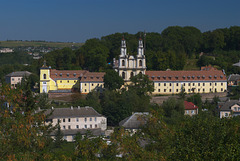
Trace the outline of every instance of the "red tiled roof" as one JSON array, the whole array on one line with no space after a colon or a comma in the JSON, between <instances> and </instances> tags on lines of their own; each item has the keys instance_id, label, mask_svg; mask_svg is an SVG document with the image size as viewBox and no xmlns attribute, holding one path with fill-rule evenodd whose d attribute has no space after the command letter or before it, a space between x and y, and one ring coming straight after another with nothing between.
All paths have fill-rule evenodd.
<instances>
[{"instance_id":1,"label":"red tiled roof","mask_svg":"<svg viewBox=\"0 0 240 161\"><path fill-rule=\"evenodd\" d=\"M185 110L191 110L198 109L198 106L194 105L192 102L184 101Z\"/></svg>"},{"instance_id":2,"label":"red tiled roof","mask_svg":"<svg viewBox=\"0 0 240 161\"><path fill-rule=\"evenodd\" d=\"M105 74L104 72L90 72L86 70L61 70L51 69L50 72L50 78L55 79L79 79L80 76L80 82L103 82L103 78Z\"/></svg>"},{"instance_id":3,"label":"red tiled roof","mask_svg":"<svg viewBox=\"0 0 240 161\"><path fill-rule=\"evenodd\" d=\"M103 82L104 78L105 72L88 72L84 75L83 75L80 81L83 82Z\"/></svg>"},{"instance_id":4,"label":"red tiled roof","mask_svg":"<svg viewBox=\"0 0 240 161\"><path fill-rule=\"evenodd\" d=\"M52 79L56 79L69 78L74 78L78 79L78 77L82 76L88 72L87 70L61 70L51 69L50 72L50 76Z\"/></svg>"},{"instance_id":5,"label":"red tiled roof","mask_svg":"<svg viewBox=\"0 0 240 161\"><path fill-rule=\"evenodd\" d=\"M222 70L203 70L201 71L146 71L146 73L151 81L227 81L227 79Z\"/></svg>"}]
</instances>

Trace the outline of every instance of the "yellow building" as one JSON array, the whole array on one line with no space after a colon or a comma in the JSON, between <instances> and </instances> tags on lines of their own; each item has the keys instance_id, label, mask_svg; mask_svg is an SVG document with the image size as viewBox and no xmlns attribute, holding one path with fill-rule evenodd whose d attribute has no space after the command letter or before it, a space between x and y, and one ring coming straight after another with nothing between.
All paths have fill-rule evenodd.
<instances>
[{"instance_id":1,"label":"yellow building","mask_svg":"<svg viewBox=\"0 0 240 161\"><path fill-rule=\"evenodd\" d=\"M176 94L180 93L182 89L187 93L202 93L221 92L225 92L227 89L227 79L225 73L212 67L204 67L197 71L170 71L172 70L164 71L146 71L146 62L144 52L143 41L139 38L138 54L134 56L127 54L126 42L123 37L121 44L121 51L118 60L114 59L113 62L113 67L119 74L124 80L126 85L130 83L130 78L140 73L148 75L149 79L154 82L154 90L153 94L163 94L167 95L172 94ZM79 90L81 93L86 94L93 90L99 91L103 90L104 85L103 78L105 73L101 72L90 72L86 70L57 70L49 68L44 65L40 70L40 93L45 93L57 91L67 90L70 92L74 90Z\"/></svg>"},{"instance_id":2,"label":"yellow building","mask_svg":"<svg viewBox=\"0 0 240 161\"><path fill-rule=\"evenodd\" d=\"M49 68L44 65L40 70L40 93L46 93L60 91L66 91L70 92L80 90L81 93L88 93L92 90L98 90L98 91L103 89L103 77L105 73L99 72L100 73L94 72L90 72L86 70L58 70Z\"/></svg>"}]
</instances>

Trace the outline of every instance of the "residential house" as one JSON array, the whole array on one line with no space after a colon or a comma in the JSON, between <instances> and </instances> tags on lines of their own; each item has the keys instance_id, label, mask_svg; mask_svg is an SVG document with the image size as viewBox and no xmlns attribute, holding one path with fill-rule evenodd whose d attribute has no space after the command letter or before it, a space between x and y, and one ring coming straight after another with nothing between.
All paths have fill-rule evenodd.
<instances>
[{"instance_id":1,"label":"residential house","mask_svg":"<svg viewBox=\"0 0 240 161\"><path fill-rule=\"evenodd\" d=\"M231 100L229 99L228 101L224 102L219 102L218 104L219 114L220 118L229 117L236 116L240 115L240 100Z\"/></svg>"},{"instance_id":2,"label":"residential house","mask_svg":"<svg viewBox=\"0 0 240 161\"><path fill-rule=\"evenodd\" d=\"M194 105L192 102L184 101L185 113L184 114L186 115L193 116L198 114L198 106Z\"/></svg>"},{"instance_id":3,"label":"residential house","mask_svg":"<svg viewBox=\"0 0 240 161\"><path fill-rule=\"evenodd\" d=\"M49 109L44 113L48 116L46 120L46 124L50 123L51 122L53 126L57 125L59 121L59 124L64 135L64 139L68 141L73 141L75 136L78 132L84 135L87 131L91 131L93 135L101 135L107 128L107 118L100 114L91 107L85 106L87 107L83 107L77 106L79 107L63 108L57 108ZM51 133L51 134L54 139L54 133L55 132ZM49 116L47 115L51 113L51 112L53 113Z\"/></svg>"},{"instance_id":4,"label":"residential house","mask_svg":"<svg viewBox=\"0 0 240 161\"><path fill-rule=\"evenodd\" d=\"M31 76L29 75L33 74L27 71L15 71L17 72L13 72L5 76L5 79L6 83L10 84L12 88L16 88L17 84L20 84L23 78L26 77Z\"/></svg>"},{"instance_id":5,"label":"residential house","mask_svg":"<svg viewBox=\"0 0 240 161\"><path fill-rule=\"evenodd\" d=\"M130 116L121 121L120 120L119 126L125 127L124 128L124 129L129 131L133 133L134 133L139 129L140 129L145 125L147 121L147 116L150 114L147 112L136 112L134 113Z\"/></svg>"},{"instance_id":6,"label":"residential house","mask_svg":"<svg viewBox=\"0 0 240 161\"><path fill-rule=\"evenodd\" d=\"M240 75L238 74L231 74L228 78L228 86L235 86L239 85L240 81Z\"/></svg>"}]
</instances>

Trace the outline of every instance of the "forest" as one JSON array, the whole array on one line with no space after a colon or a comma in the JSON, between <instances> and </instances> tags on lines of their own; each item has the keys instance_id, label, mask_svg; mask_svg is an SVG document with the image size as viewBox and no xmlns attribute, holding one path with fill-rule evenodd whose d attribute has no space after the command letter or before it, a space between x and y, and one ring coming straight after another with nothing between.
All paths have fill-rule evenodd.
<instances>
[{"instance_id":1,"label":"forest","mask_svg":"<svg viewBox=\"0 0 240 161\"><path fill-rule=\"evenodd\" d=\"M139 32L135 34L123 33L116 33L98 38L93 38L86 41L82 46L75 50L68 48L59 49L45 54L43 58L39 60L30 60L29 57L22 53L4 54L0 54L0 79L4 81L3 77L10 72L18 70L28 70L38 75L39 73L39 69L43 64L43 60L46 60L48 65L55 69L63 70L84 69L91 71L104 71L111 68L111 65L113 58L118 58L120 51L121 38L126 38L127 48L127 52L132 55L136 55L138 45L138 41L140 37L144 39L146 60L147 62L147 70L164 70L168 69L175 70L199 70L201 66L210 65L214 66L219 69L224 69L227 74L236 73L234 74L240 73L240 69L231 65L240 61L240 26L234 26L227 28L216 29L212 31L202 32L197 28L189 26L184 27L176 26L170 26L160 33L146 32L148 33ZM21 64L29 64L29 67L25 67Z\"/></svg>"}]
</instances>

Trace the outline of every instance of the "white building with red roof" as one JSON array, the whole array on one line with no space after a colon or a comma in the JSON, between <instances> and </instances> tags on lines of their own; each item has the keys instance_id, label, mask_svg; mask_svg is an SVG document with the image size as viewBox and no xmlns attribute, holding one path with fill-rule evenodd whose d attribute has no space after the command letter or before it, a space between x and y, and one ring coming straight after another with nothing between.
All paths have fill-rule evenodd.
<instances>
[{"instance_id":1,"label":"white building with red roof","mask_svg":"<svg viewBox=\"0 0 240 161\"><path fill-rule=\"evenodd\" d=\"M198 106L194 105L192 102L184 101L185 113L185 115L194 116L192 115L197 115L198 113Z\"/></svg>"}]
</instances>

